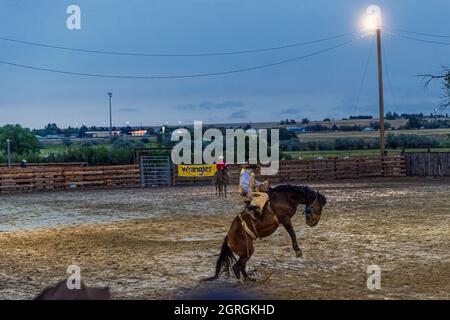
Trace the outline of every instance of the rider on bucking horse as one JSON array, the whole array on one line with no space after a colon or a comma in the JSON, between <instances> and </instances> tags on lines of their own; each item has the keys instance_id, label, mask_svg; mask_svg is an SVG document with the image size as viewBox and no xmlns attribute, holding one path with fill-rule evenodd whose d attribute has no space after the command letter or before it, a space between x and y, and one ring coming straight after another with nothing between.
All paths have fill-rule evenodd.
<instances>
[{"instance_id":1,"label":"rider on bucking horse","mask_svg":"<svg viewBox=\"0 0 450 320\"><path fill-rule=\"evenodd\" d=\"M227 175L229 179L230 177L230 175L227 168L227 163L225 161L223 156L219 156L217 161L216 166L217 171L224 171Z\"/></svg>"},{"instance_id":2,"label":"rider on bucking horse","mask_svg":"<svg viewBox=\"0 0 450 320\"><path fill-rule=\"evenodd\" d=\"M261 192L263 189L268 190L269 184L267 180L263 182L257 181L255 178L256 175L260 173L260 166L256 164L252 164L246 163L243 167L240 173L239 188L240 195L243 199L245 205L247 205L247 209L251 212L255 212L261 215L266 204L269 199L269 195L265 192Z\"/></svg>"}]
</instances>

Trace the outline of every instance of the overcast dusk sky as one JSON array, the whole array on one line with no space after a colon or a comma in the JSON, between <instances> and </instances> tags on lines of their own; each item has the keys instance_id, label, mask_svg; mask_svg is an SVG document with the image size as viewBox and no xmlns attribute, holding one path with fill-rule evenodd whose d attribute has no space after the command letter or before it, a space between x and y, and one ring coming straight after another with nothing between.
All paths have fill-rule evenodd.
<instances>
[{"instance_id":1,"label":"overcast dusk sky","mask_svg":"<svg viewBox=\"0 0 450 320\"><path fill-rule=\"evenodd\" d=\"M431 113L439 101L440 83L424 91L417 74L439 72L442 65L450 65L450 46L414 41L399 37L396 29L450 36L449 22L450 0L412 0L367 1L347 0L147 0L0 0L0 37L83 49L148 53L194 53L248 50L279 46L319 39L349 32L356 34L309 45L249 54L199 57L154 57L107 55L68 51L32 46L0 40L0 61L74 72L139 76L182 75L225 71L273 63L301 56L345 42L359 34L361 17L369 5L377 3L382 9L386 111ZM104 125L108 120L108 92L113 92L114 125L159 125L165 123L191 123L197 119L207 123L277 121L287 118L302 119L340 118L353 114L377 115L378 105L376 51L368 59L374 37L368 36L336 49L286 64L239 73L199 78L175 79L122 79L96 78L52 73L0 64L0 124L18 123L31 128L38 128L55 121L61 128L77 124ZM67 7L73 3L81 8L81 30L70 30L66 28ZM450 43L450 38L435 38L408 34L412 37ZM365 66L369 60L366 77L361 87Z\"/></svg>"}]
</instances>

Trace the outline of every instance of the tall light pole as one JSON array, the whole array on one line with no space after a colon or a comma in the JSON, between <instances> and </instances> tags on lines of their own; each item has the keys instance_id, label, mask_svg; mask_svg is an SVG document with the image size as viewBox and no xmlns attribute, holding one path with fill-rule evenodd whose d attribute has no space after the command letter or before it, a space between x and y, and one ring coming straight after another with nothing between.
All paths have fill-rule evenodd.
<instances>
[{"instance_id":1,"label":"tall light pole","mask_svg":"<svg viewBox=\"0 0 450 320\"><path fill-rule=\"evenodd\" d=\"M9 139L6 140L7 144L7 155L8 167L11 167L11 140Z\"/></svg>"},{"instance_id":2,"label":"tall light pole","mask_svg":"<svg viewBox=\"0 0 450 320\"><path fill-rule=\"evenodd\" d=\"M377 51L378 73L378 83L379 105L379 112L380 134L380 156L383 157L385 156L385 137L384 114L384 105L383 84L382 61L381 36L381 9L375 5L370 5L366 11L367 15L366 20L366 27L376 31Z\"/></svg>"},{"instance_id":3,"label":"tall light pole","mask_svg":"<svg viewBox=\"0 0 450 320\"><path fill-rule=\"evenodd\" d=\"M110 92L108 93L109 99L109 136L111 140L112 138L112 108L111 104L112 100L112 93Z\"/></svg>"},{"instance_id":4,"label":"tall light pole","mask_svg":"<svg viewBox=\"0 0 450 320\"><path fill-rule=\"evenodd\" d=\"M379 104L380 134L380 152L382 158L385 154L385 137L384 114L384 106L383 85L382 64L381 41L381 29L379 28L376 30L377 34L377 43L378 77Z\"/></svg>"}]
</instances>

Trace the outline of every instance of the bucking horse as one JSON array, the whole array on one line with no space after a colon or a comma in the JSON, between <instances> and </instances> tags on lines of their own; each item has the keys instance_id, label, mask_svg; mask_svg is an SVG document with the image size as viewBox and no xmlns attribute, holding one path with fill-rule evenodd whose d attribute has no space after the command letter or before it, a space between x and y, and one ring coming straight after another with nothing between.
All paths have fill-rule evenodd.
<instances>
[{"instance_id":1,"label":"bucking horse","mask_svg":"<svg viewBox=\"0 0 450 320\"><path fill-rule=\"evenodd\" d=\"M302 257L302 252L299 246L296 234L292 224L291 219L295 214L299 205L304 204L305 206L304 212L306 224L312 227L317 225L321 217L322 210L326 203L326 197L306 186L282 185L273 188L269 188L269 202L265 205L262 215L249 213L245 208L239 215L235 217L227 234L224 239L216 266L214 276L206 279L207 281L219 278L222 273L230 274L230 267L231 267L237 279L241 279L241 274L245 280L252 280L248 275L246 271L246 265L254 251L254 241L259 238L267 237L275 232L281 223L292 239L292 245L297 257ZM240 259L235 259L235 253Z\"/></svg>"}]
</instances>

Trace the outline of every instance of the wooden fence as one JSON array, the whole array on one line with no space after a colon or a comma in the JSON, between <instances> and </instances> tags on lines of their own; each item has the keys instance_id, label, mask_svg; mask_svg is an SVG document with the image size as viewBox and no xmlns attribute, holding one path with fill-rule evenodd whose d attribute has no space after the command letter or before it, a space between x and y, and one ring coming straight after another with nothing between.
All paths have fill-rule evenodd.
<instances>
[{"instance_id":1,"label":"wooden fence","mask_svg":"<svg viewBox=\"0 0 450 320\"><path fill-rule=\"evenodd\" d=\"M88 164L84 162L68 162L64 163L29 163L25 166L34 168L39 167L79 167L86 164ZM6 164L2 163L1 165L0 163L0 172L5 171L3 170L8 170L11 168ZM21 163L12 163L10 167L17 168L21 167Z\"/></svg>"},{"instance_id":2,"label":"wooden fence","mask_svg":"<svg viewBox=\"0 0 450 320\"><path fill-rule=\"evenodd\" d=\"M344 159L304 160L296 160L280 161L279 174L268 177L271 183L278 183L292 181L306 181L351 179L381 177L401 177L406 175L406 167L404 157L400 156L383 157L382 161L380 157L355 157ZM213 178L209 177L205 178L190 178L174 176L174 185L199 184L212 183ZM240 167L236 165L230 165L229 170L231 178L229 183L238 183Z\"/></svg>"},{"instance_id":3,"label":"wooden fence","mask_svg":"<svg viewBox=\"0 0 450 320\"><path fill-rule=\"evenodd\" d=\"M106 188L111 187L140 187L140 165L102 166L86 167L65 165L41 166L24 168L16 167L8 168L0 167L0 193L20 192L46 190L61 190L94 187ZM325 180L352 179L380 177L398 177L405 176L406 172L405 158L401 156L387 157L382 158L377 157L354 157L346 159L300 160L281 161L278 174L267 178L274 184L291 181L295 182ZM195 178L177 177L176 172L177 167L173 166L173 185L211 184L214 178ZM240 165L230 165L231 183L237 184L239 177Z\"/></svg>"},{"instance_id":4,"label":"wooden fence","mask_svg":"<svg viewBox=\"0 0 450 320\"><path fill-rule=\"evenodd\" d=\"M0 193L46 190L55 190L74 189L90 187L136 187L140 186L140 170L138 165L125 165L121 166L99 166L91 167L69 166L51 166L39 167L17 168L0 168Z\"/></svg>"},{"instance_id":5,"label":"wooden fence","mask_svg":"<svg viewBox=\"0 0 450 320\"><path fill-rule=\"evenodd\" d=\"M406 174L409 176L428 176L432 177L441 176L450 176L450 152L423 152L421 153L405 153L404 155L406 162Z\"/></svg>"}]
</instances>

